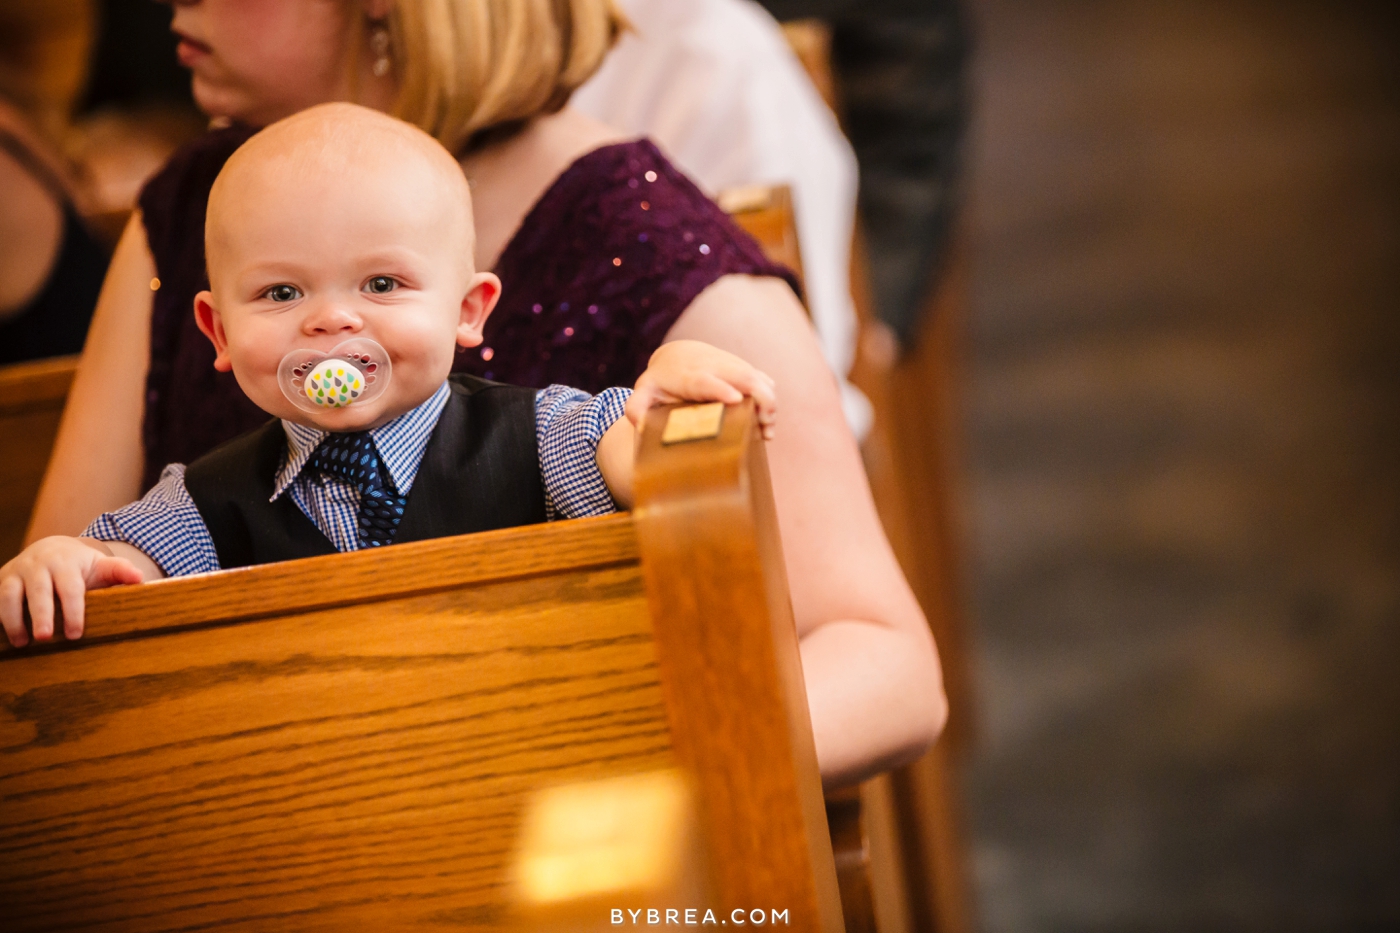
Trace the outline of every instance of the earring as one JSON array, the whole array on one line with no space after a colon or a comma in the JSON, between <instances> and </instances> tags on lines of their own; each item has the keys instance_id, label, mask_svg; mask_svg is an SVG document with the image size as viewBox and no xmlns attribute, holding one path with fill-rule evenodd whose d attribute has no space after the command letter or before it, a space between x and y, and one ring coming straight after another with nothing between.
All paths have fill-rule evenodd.
<instances>
[{"instance_id":1,"label":"earring","mask_svg":"<svg viewBox=\"0 0 1400 933\"><path fill-rule=\"evenodd\" d=\"M370 34L370 46L375 58L372 65L372 73L377 77L383 77L388 74L391 66L390 51L390 37L387 29L383 26L376 26Z\"/></svg>"}]
</instances>

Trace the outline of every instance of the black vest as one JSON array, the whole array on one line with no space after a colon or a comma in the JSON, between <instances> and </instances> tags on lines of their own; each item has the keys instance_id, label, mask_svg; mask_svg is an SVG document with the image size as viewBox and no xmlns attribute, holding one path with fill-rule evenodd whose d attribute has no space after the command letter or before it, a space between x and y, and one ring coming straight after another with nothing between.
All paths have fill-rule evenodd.
<instances>
[{"instance_id":1,"label":"black vest","mask_svg":"<svg viewBox=\"0 0 1400 933\"><path fill-rule=\"evenodd\" d=\"M448 380L451 394L429 441L394 540L400 543L545 522L545 498L535 431L535 390L497 384L466 375L454 375ZM286 436L280 420L230 441L188 465L184 481L212 536L221 566L225 569L335 553L332 543L286 493L269 503L286 448Z\"/></svg>"}]
</instances>

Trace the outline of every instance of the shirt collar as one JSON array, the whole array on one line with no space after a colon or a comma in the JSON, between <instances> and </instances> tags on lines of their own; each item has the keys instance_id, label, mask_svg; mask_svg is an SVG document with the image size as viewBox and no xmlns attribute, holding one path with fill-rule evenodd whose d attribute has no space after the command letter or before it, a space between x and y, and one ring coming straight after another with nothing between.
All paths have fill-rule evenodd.
<instances>
[{"instance_id":1,"label":"shirt collar","mask_svg":"<svg viewBox=\"0 0 1400 933\"><path fill-rule=\"evenodd\" d=\"M384 466L400 495L406 496L410 491L433 431L451 393L448 383L444 382L428 399L413 409L369 432ZM287 438L287 449L283 464L275 479L273 493L269 501L275 501L294 483L317 448L330 432L284 420L282 424Z\"/></svg>"}]
</instances>

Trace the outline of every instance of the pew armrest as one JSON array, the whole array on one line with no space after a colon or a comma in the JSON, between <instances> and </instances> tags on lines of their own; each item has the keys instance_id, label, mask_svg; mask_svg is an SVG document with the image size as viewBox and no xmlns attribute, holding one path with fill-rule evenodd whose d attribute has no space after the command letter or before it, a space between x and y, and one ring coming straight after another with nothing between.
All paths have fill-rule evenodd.
<instances>
[{"instance_id":1,"label":"pew armrest","mask_svg":"<svg viewBox=\"0 0 1400 933\"><path fill-rule=\"evenodd\" d=\"M711 848L711 870L721 893L760 901L789 898L825 930L841 930L841 908L812 731L765 452L751 401L725 407L717 436L666 444L665 427L675 408L653 408L644 424L637 461L635 523L678 763L690 770L699 784ZM778 864L801 866L790 875L766 873L763 867ZM816 879L799 890L784 886L795 879ZM736 832L736 827L765 826L764 833ZM735 786L748 786L753 793L735 795Z\"/></svg>"}]
</instances>

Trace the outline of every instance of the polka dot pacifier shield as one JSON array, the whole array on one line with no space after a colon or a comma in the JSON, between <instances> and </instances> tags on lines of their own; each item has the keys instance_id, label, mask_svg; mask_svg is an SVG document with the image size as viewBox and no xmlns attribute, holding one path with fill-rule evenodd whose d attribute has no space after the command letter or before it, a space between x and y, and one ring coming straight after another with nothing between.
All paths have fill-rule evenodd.
<instances>
[{"instance_id":1,"label":"polka dot pacifier shield","mask_svg":"<svg viewBox=\"0 0 1400 933\"><path fill-rule=\"evenodd\" d=\"M306 349L292 351L285 356L279 367L279 383L286 397L301 410L312 414L370 401L381 394L390 382L391 366L388 355L381 345L369 338L353 338L338 345L328 353Z\"/></svg>"},{"instance_id":2,"label":"polka dot pacifier shield","mask_svg":"<svg viewBox=\"0 0 1400 933\"><path fill-rule=\"evenodd\" d=\"M304 391L308 399L318 406L335 408L344 407L360 397L365 386L363 376L357 368L348 362L333 359L323 361L312 368L303 383Z\"/></svg>"}]
</instances>

